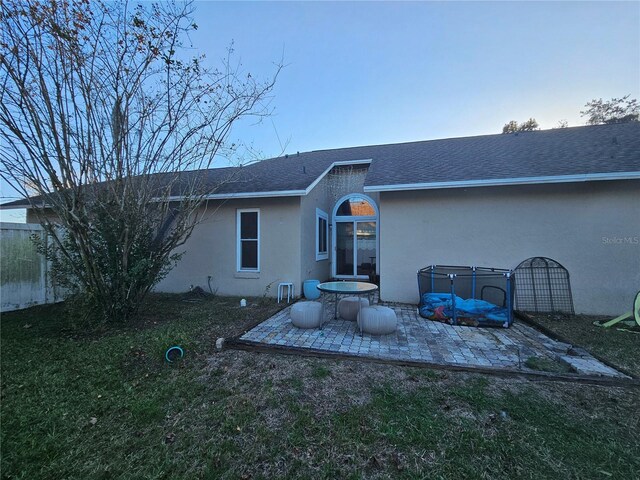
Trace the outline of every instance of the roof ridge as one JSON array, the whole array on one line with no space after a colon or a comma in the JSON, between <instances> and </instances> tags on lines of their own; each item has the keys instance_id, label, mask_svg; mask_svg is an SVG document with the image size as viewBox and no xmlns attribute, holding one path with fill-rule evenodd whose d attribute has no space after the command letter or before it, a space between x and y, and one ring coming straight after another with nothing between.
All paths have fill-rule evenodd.
<instances>
[{"instance_id":1,"label":"roof ridge","mask_svg":"<svg viewBox=\"0 0 640 480\"><path fill-rule=\"evenodd\" d=\"M580 129L596 129L601 127L605 128L609 127L634 124L640 126L640 122L629 122L624 124L579 125L570 127L558 128L559 127L529 131L509 133L510 134L499 133L481 134L475 135L457 136L420 140L386 143L362 145L343 147L319 149L312 150L283 155L276 157L271 157L260 161L282 158L289 158L298 156L304 154L356 149L385 147L390 146L411 145L415 144L446 141L472 139L476 139L486 137L493 137L500 138L504 136L514 136L545 133L574 131Z\"/></svg>"}]
</instances>

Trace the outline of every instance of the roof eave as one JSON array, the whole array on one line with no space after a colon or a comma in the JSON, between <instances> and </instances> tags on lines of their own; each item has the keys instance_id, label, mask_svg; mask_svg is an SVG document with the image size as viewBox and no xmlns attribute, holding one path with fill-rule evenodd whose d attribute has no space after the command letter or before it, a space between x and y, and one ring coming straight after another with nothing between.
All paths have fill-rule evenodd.
<instances>
[{"instance_id":1,"label":"roof eave","mask_svg":"<svg viewBox=\"0 0 640 480\"><path fill-rule=\"evenodd\" d=\"M28 209L32 209L33 207L31 204L27 203L19 205L13 205L8 203L6 204L0 204L0 210L17 210ZM36 209L37 208L45 208L48 206L47 205L41 205L37 205Z\"/></svg>"},{"instance_id":2,"label":"roof eave","mask_svg":"<svg viewBox=\"0 0 640 480\"><path fill-rule=\"evenodd\" d=\"M411 190L423 190L478 187L516 185L539 184L567 183L612 180L623 180L640 179L640 172L613 172L608 173L569 175L533 177L523 177L499 179L476 180L441 182L435 182L404 184L372 185L363 187L365 192L404 191Z\"/></svg>"},{"instance_id":3,"label":"roof eave","mask_svg":"<svg viewBox=\"0 0 640 480\"><path fill-rule=\"evenodd\" d=\"M206 195L202 197L205 200L219 200L250 198L284 197L303 196L306 194L305 190L289 190L285 191L252 192L223 193ZM172 196L167 198L157 199L163 201L179 201L184 200L185 196Z\"/></svg>"},{"instance_id":4,"label":"roof eave","mask_svg":"<svg viewBox=\"0 0 640 480\"><path fill-rule=\"evenodd\" d=\"M254 192L241 192L213 194L203 197L208 200L225 199L255 198L305 196L309 194L318 184L333 168L342 166L370 164L373 159L355 159L357 160L337 161L333 162L310 184L303 190L286 190L276 191ZM184 198L180 196L173 196L162 200L175 201L179 201Z\"/></svg>"}]
</instances>

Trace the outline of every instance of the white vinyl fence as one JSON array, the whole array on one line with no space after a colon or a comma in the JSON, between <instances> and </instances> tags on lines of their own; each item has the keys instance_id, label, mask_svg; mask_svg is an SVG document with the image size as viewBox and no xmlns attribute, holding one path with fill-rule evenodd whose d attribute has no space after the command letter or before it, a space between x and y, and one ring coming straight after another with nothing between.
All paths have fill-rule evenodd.
<instances>
[{"instance_id":1,"label":"white vinyl fence","mask_svg":"<svg viewBox=\"0 0 640 480\"><path fill-rule=\"evenodd\" d=\"M42 227L37 224L3 223L0 226L0 312L16 310L39 304L52 303L59 300L50 282L48 271L48 262L37 250L35 245L31 238L34 234L42 237L44 233Z\"/></svg>"}]
</instances>

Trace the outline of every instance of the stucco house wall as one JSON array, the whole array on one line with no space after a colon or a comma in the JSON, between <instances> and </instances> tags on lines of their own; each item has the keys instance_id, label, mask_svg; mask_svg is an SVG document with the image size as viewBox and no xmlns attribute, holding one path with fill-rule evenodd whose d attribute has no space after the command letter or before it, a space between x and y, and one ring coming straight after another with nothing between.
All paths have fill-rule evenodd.
<instances>
[{"instance_id":1,"label":"stucco house wall","mask_svg":"<svg viewBox=\"0 0 640 480\"><path fill-rule=\"evenodd\" d=\"M381 296L383 300L418 303L416 272L419 268L432 264L470 265L515 268L521 261L533 256L551 257L565 266L570 274L576 313L617 315L631 308L631 302L640 285L640 180L559 184L393 192L383 192L380 199L381 217Z\"/></svg>"},{"instance_id":2,"label":"stucco house wall","mask_svg":"<svg viewBox=\"0 0 640 480\"><path fill-rule=\"evenodd\" d=\"M193 285L208 289L208 276L211 276L211 287L222 295L257 296L276 296L279 282L294 282L298 287L300 283L300 197L282 197L276 198L236 199L223 202L208 202L206 219L198 225L185 245L178 250L186 252L178 264L156 288L159 292L185 292ZM260 272L237 272L237 209L260 208Z\"/></svg>"},{"instance_id":3,"label":"stucco house wall","mask_svg":"<svg viewBox=\"0 0 640 480\"><path fill-rule=\"evenodd\" d=\"M329 234L329 258L325 260L316 260L316 209L320 209L328 215L328 225L330 225L331 219L331 210L333 206L327 190L327 177L325 177L311 190L309 194L301 198L301 208L300 212L301 232L300 248L301 276L302 281L309 279L317 279L321 281L325 281L330 278L331 273L330 262L332 258L331 251L331 237Z\"/></svg>"}]
</instances>

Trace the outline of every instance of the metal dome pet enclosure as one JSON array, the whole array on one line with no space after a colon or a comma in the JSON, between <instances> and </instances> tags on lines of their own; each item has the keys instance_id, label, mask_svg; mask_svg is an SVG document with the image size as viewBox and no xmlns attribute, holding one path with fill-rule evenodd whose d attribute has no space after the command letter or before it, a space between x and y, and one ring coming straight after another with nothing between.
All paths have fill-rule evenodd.
<instances>
[{"instance_id":1,"label":"metal dome pet enclosure","mask_svg":"<svg viewBox=\"0 0 640 480\"><path fill-rule=\"evenodd\" d=\"M567 269L557 261L550 258L537 256L529 258L521 262L514 271L517 287L515 295L515 303L519 311L538 313L554 313L575 314L569 274Z\"/></svg>"},{"instance_id":2,"label":"metal dome pet enclosure","mask_svg":"<svg viewBox=\"0 0 640 480\"><path fill-rule=\"evenodd\" d=\"M505 269L469 266L432 265L419 270L417 274L420 297L419 312L422 317L454 325L508 327L513 323L514 288L514 276L511 270Z\"/></svg>"}]
</instances>

